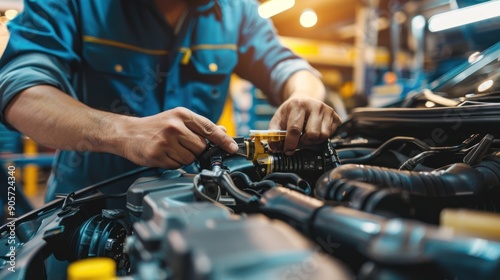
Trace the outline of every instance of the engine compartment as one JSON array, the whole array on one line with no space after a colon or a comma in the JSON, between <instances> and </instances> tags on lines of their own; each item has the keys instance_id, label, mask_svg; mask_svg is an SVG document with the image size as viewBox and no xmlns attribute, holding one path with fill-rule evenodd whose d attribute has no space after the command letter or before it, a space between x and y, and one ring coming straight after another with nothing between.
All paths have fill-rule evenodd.
<instances>
[{"instance_id":1,"label":"engine compartment","mask_svg":"<svg viewBox=\"0 0 500 280\"><path fill-rule=\"evenodd\" d=\"M9 271L9 251L2 246L0 279L58 279L47 266L49 257L67 263L96 256L111 258L116 262L118 279L437 279L471 278L493 279L500 274L500 240L498 231L500 202L500 146L494 131L490 134L468 132L462 139L450 139L450 144L437 145L409 135L377 139L347 122L331 140L315 147L301 147L292 157L269 150L269 141L283 141L283 135L276 131L258 132L245 139L236 139L242 149L233 156L210 144L198 160L199 173L174 170L159 172L146 167L65 196L17 219L15 236L11 237L8 224L0 228L0 239L4 242L15 237L16 272ZM137 178L132 184L119 182ZM491 221L477 226L477 220ZM456 209L475 209L472 213Z\"/></svg>"}]
</instances>

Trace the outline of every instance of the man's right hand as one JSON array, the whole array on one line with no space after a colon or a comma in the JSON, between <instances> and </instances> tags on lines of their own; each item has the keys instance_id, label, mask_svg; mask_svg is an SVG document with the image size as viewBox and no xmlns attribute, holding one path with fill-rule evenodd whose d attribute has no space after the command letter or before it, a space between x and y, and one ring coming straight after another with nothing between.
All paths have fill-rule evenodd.
<instances>
[{"instance_id":1,"label":"man's right hand","mask_svg":"<svg viewBox=\"0 0 500 280\"><path fill-rule=\"evenodd\" d=\"M136 118L131 119L129 124L125 124L124 128L126 139L119 139L121 146L121 155L126 158L139 165L154 167L161 167L171 169L177 168L192 163L199 154L205 150L206 146L206 140L208 140L230 153L235 153L238 147L235 141L220 127L216 125L206 118L195 113L185 108L178 108L169 110L150 117Z\"/></svg>"},{"instance_id":2,"label":"man's right hand","mask_svg":"<svg viewBox=\"0 0 500 280\"><path fill-rule=\"evenodd\" d=\"M43 85L29 88L18 94L8 105L5 114L7 122L20 131L42 145L56 149L112 153L126 158L138 165L171 169L192 163L199 154L206 148L206 139L231 153L237 152L237 145L231 137L226 134L224 130L216 125L206 118L196 114L185 108L177 108L151 116L141 118L116 114L90 108L54 87Z\"/></svg>"}]
</instances>

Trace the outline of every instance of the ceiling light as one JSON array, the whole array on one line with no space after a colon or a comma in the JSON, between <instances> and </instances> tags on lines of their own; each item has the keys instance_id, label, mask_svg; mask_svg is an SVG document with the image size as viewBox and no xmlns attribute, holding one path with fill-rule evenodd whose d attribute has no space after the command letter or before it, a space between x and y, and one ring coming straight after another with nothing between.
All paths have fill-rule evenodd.
<instances>
[{"instance_id":1,"label":"ceiling light","mask_svg":"<svg viewBox=\"0 0 500 280\"><path fill-rule=\"evenodd\" d=\"M293 7L295 3L295 0L271 0L264 3L259 6L258 11L259 15L263 18L269 18Z\"/></svg>"},{"instance_id":2,"label":"ceiling light","mask_svg":"<svg viewBox=\"0 0 500 280\"><path fill-rule=\"evenodd\" d=\"M493 80L489 79L491 80L487 80L483 82L479 85L477 89L479 93L480 92L483 92L489 89L493 86L494 83Z\"/></svg>"},{"instance_id":3,"label":"ceiling light","mask_svg":"<svg viewBox=\"0 0 500 280\"><path fill-rule=\"evenodd\" d=\"M303 11L300 17L300 24L304 27L308 28L313 26L317 23L318 19L317 15L314 10L310 9L307 9Z\"/></svg>"},{"instance_id":4,"label":"ceiling light","mask_svg":"<svg viewBox=\"0 0 500 280\"><path fill-rule=\"evenodd\" d=\"M468 57L468 61L471 65L472 64L482 59L483 57L480 52L475 52Z\"/></svg>"},{"instance_id":5,"label":"ceiling light","mask_svg":"<svg viewBox=\"0 0 500 280\"><path fill-rule=\"evenodd\" d=\"M436 32L460 26L484 20L500 16L500 1L493 1L475 5L439 14L434 16L429 19L429 30L432 32Z\"/></svg>"},{"instance_id":6,"label":"ceiling light","mask_svg":"<svg viewBox=\"0 0 500 280\"><path fill-rule=\"evenodd\" d=\"M412 27L419 29L424 28L426 23L425 21L425 17L421 15L416 15L412 20Z\"/></svg>"}]
</instances>

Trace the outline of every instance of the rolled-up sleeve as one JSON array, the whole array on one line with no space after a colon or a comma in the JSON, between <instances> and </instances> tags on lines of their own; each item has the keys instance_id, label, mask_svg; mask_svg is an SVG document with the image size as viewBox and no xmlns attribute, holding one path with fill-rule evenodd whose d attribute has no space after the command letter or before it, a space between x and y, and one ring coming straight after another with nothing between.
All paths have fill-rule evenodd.
<instances>
[{"instance_id":1,"label":"rolled-up sleeve","mask_svg":"<svg viewBox=\"0 0 500 280\"><path fill-rule=\"evenodd\" d=\"M10 36L6 49L0 60L0 121L6 125L4 112L10 101L20 92L30 87L38 85L52 85L69 94L74 95L74 91L71 85L72 74L80 61L77 51L80 44L80 38L76 24L78 15L76 7L72 1L50 0L39 1L27 0L24 6L24 11L8 24Z\"/></svg>"},{"instance_id":2,"label":"rolled-up sleeve","mask_svg":"<svg viewBox=\"0 0 500 280\"><path fill-rule=\"evenodd\" d=\"M290 76L300 70L307 70L318 76L319 74L308 62L295 54L289 49L281 44L270 20L261 18L258 14L258 10L257 1L249 0L241 2L248 6L244 8L244 14L240 31L239 50L239 62L235 69L235 73L245 79L250 81L264 92L274 104L280 98L283 87Z\"/></svg>"}]
</instances>

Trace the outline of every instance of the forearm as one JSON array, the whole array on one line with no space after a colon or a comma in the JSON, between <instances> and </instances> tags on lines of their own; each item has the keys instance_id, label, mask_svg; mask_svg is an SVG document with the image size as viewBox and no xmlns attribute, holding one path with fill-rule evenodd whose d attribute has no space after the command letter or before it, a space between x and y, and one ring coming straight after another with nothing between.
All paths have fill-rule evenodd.
<instances>
[{"instance_id":1,"label":"forearm","mask_svg":"<svg viewBox=\"0 0 500 280\"><path fill-rule=\"evenodd\" d=\"M326 93L324 85L320 79L314 74L307 70L302 70L296 72L289 78L285 84L281 93L282 102L287 101L291 96L298 97L309 97L322 101L326 98L325 97Z\"/></svg>"},{"instance_id":2,"label":"forearm","mask_svg":"<svg viewBox=\"0 0 500 280\"><path fill-rule=\"evenodd\" d=\"M101 111L93 109L72 98L53 86L35 86L20 93L10 102L5 112L7 122L24 134L41 144L56 149L101 152L107 152L121 155L121 150L118 139L123 131L124 123L134 118Z\"/></svg>"}]
</instances>

